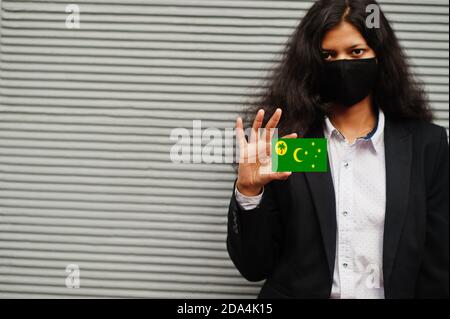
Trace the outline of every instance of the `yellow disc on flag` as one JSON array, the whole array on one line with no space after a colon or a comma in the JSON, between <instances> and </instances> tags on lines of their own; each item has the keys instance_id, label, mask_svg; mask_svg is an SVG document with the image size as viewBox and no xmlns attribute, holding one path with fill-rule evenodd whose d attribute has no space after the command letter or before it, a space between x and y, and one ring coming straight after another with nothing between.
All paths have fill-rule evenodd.
<instances>
[{"instance_id":1,"label":"yellow disc on flag","mask_svg":"<svg viewBox=\"0 0 450 319\"><path fill-rule=\"evenodd\" d=\"M287 148L287 143L283 141L278 141L276 144L276 153L280 156L284 156L287 152L288 146Z\"/></svg>"}]
</instances>

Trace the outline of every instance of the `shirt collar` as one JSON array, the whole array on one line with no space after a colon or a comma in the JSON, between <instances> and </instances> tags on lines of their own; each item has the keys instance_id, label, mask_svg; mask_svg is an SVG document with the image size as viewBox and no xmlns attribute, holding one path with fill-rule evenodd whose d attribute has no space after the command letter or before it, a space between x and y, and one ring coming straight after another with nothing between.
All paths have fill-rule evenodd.
<instances>
[{"instance_id":1,"label":"shirt collar","mask_svg":"<svg viewBox=\"0 0 450 319\"><path fill-rule=\"evenodd\" d=\"M376 152L380 151L380 145L382 141L384 136L385 118L384 112L379 108L377 108L377 119L375 128L369 133L365 136L358 139L363 139L371 142ZM339 130L334 127L329 118L325 115L325 129L324 131L326 139L330 139L334 133L335 134L344 140L344 136L339 131Z\"/></svg>"}]
</instances>

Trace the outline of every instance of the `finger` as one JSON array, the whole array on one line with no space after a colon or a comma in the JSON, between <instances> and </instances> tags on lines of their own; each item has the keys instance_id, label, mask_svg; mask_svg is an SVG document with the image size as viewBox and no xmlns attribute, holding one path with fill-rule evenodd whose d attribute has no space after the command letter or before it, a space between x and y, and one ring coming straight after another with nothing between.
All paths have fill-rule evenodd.
<instances>
[{"instance_id":1,"label":"finger","mask_svg":"<svg viewBox=\"0 0 450 319\"><path fill-rule=\"evenodd\" d=\"M241 146L241 144L245 145L247 142L245 137L243 121L242 118L238 117L236 121L236 133L238 141Z\"/></svg>"},{"instance_id":2,"label":"finger","mask_svg":"<svg viewBox=\"0 0 450 319\"><path fill-rule=\"evenodd\" d=\"M243 122L242 118L239 117L236 121L236 131L237 145L239 148L239 163L240 163L245 159L248 154L247 148L248 144L245 135L243 127Z\"/></svg>"},{"instance_id":3,"label":"finger","mask_svg":"<svg viewBox=\"0 0 450 319\"><path fill-rule=\"evenodd\" d=\"M262 126L264 118L265 111L261 109L261 110L258 111L253 123L251 136L250 137L250 143L257 143L258 139L258 131Z\"/></svg>"},{"instance_id":4,"label":"finger","mask_svg":"<svg viewBox=\"0 0 450 319\"><path fill-rule=\"evenodd\" d=\"M268 122L266 126L266 130L267 129L278 127L277 126L281 118L282 114L282 110L279 108L277 108L277 109Z\"/></svg>"},{"instance_id":5,"label":"finger","mask_svg":"<svg viewBox=\"0 0 450 319\"><path fill-rule=\"evenodd\" d=\"M283 139L296 138L297 138L298 134L297 133L294 133L287 135L283 137Z\"/></svg>"},{"instance_id":6,"label":"finger","mask_svg":"<svg viewBox=\"0 0 450 319\"><path fill-rule=\"evenodd\" d=\"M268 122L264 131L264 138L266 142L266 154L270 155L271 143L271 141L275 133L275 129L281 119L282 111L280 108L278 108Z\"/></svg>"}]
</instances>

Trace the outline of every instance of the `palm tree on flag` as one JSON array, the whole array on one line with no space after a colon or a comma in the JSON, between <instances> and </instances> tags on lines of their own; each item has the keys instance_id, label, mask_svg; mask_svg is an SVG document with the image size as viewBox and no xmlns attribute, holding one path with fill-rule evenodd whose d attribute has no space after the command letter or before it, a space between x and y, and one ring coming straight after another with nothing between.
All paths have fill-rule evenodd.
<instances>
[{"instance_id":1,"label":"palm tree on flag","mask_svg":"<svg viewBox=\"0 0 450 319\"><path fill-rule=\"evenodd\" d=\"M280 143L278 146L279 152L281 155L284 154L286 147L287 146L283 143Z\"/></svg>"}]
</instances>

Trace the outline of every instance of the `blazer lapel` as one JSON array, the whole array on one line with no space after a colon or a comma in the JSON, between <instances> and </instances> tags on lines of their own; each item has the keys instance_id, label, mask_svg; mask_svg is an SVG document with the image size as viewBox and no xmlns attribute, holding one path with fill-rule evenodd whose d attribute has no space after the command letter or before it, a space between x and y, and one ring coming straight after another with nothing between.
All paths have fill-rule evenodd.
<instances>
[{"instance_id":1,"label":"blazer lapel","mask_svg":"<svg viewBox=\"0 0 450 319\"><path fill-rule=\"evenodd\" d=\"M385 133L385 138L386 184L386 204L383 253L383 268L385 287L389 286L393 266L398 245L407 212L407 207L409 194L412 154L412 136L407 130L398 124L390 121L386 118Z\"/></svg>"},{"instance_id":2,"label":"blazer lapel","mask_svg":"<svg viewBox=\"0 0 450 319\"><path fill-rule=\"evenodd\" d=\"M336 246L336 234L337 230L336 211L335 194L329 161L328 159L328 172L324 173L318 173L306 172L304 173L309 184L321 229L321 233L323 240L327 257L331 278L333 277L335 260ZM316 128L304 136L306 138L324 138L324 134L322 130Z\"/></svg>"}]
</instances>

